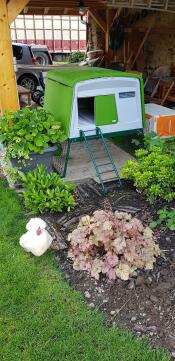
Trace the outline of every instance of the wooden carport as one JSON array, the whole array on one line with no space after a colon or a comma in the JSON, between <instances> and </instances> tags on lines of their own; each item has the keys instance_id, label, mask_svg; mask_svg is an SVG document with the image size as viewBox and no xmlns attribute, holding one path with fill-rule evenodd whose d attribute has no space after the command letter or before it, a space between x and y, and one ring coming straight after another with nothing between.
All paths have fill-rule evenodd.
<instances>
[{"instance_id":1,"label":"wooden carport","mask_svg":"<svg viewBox=\"0 0 175 361\"><path fill-rule=\"evenodd\" d=\"M14 111L18 109L18 99L14 69L11 42L10 29L10 25L20 13L27 14L62 15L78 15L79 13L80 2L76 0L0 0L0 114L9 109ZM109 47L108 41L110 25L120 12L122 8L131 8L153 10L171 12L175 12L175 0L94 0L85 0L84 5L89 12L91 16L105 34L105 52L108 53Z\"/></svg>"}]
</instances>

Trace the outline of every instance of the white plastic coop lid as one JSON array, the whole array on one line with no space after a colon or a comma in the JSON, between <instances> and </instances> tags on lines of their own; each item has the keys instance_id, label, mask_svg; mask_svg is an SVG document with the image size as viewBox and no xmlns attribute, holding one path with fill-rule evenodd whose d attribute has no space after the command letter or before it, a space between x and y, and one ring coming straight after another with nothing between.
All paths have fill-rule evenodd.
<instances>
[{"instance_id":1,"label":"white plastic coop lid","mask_svg":"<svg viewBox=\"0 0 175 361\"><path fill-rule=\"evenodd\" d=\"M156 118L162 116L174 115L175 117L175 110L165 107L164 106L152 103L148 103L150 104L145 104L145 113L151 116Z\"/></svg>"}]
</instances>

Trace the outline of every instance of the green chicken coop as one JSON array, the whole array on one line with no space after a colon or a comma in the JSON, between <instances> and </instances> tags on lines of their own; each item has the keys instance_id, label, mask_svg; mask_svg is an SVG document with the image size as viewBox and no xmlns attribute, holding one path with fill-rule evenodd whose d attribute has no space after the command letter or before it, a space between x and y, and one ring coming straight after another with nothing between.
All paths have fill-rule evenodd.
<instances>
[{"instance_id":1,"label":"green chicken coop","mask_svg":"<svg viewBox=\"0 0 175 361\"><path fill-rule=\"evenodd\" d=\"M139 130L143 130L144 120L144 91L142 77L140 74L122 72L101 68L79 67L68 67L49 71L46 78L45 99L44 108L48 111L52 113L61 124L68 138L67 155L65 160L64 175L66 175L67 163L69 155L71 142L84 141L93 163L98 177L103 188L104 186L102 176L103 172L99 168L90 146L90 139L96 138L100 139L108 156L112 168L113 168L115 177L120 181L116 166L104 137L112 137L116 135L134 133Z\"/></svg>"}]
</instances>

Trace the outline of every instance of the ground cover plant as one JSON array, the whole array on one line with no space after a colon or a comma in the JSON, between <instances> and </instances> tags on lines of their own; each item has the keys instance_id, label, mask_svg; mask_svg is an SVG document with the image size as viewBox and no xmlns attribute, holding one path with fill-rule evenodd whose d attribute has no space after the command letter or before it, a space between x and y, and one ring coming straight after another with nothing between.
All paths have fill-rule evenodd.
<instances>
[{"instance_id":1,"label":"ground cover plant","mask_svg":"<svg viewBox=\"0 0 175 361\"><path fill-rule=\"evenodd\" d=\"M135 217L132 218L130 214L122 212L102 211L95 211L92 217L86 216L81 218L77 228L73 232L69 234L69 240L71 244L68 255L73 261L73 267L77 270L85 270L90 272L91 276L99 279L100 274L104 274L110 279L116 279L117 276L123 280L128 280L134 273L136 276L136 270L140 268L141 269L151 270L156 259L160 252L159 246L155 243L155 239L153 233L149 227L144 227L140 220Z\"/></svg>"},{"instance_id":2,"label":"ground cover plant","mask_svg":"<svg viewBox=\"0 0 175 361\"><path fill-rule=\"evenodd\" d=\"M164 209L160 209L157 213L158 217L158 219L153 221L150 223L150 227L153 228L157 227L158 225L162 225L166 228L167 228L172 231L175 231L175 208L171 210L167 210L166 208L162 208Z\"/></svg>"},{"instance_id":3,"label":"ground cover plant","mask_svg":"<svg viewBox=\"0 0 175 361\"><path fill-rule=\"evenodd\" d=\"M56 172L52 172L48 173L46 167L41 164L34 169L25 173L20 173L23 184L24 189L22 195L24 202L25 207L27 208L34 214L46 212L60 212L64 210L68 211L75 206L75 201L72 192L76 186L72 183L68 182L64 179L61 179L60 175Z\"/></svg>"},{"instance_id":4,"label":"ground cover plant","mask_svg":"<svg viewBox=\"0 0 175 361\"><path fill-rule=\"evenodd\" d=\"M165 153L162 153L162 149L158 146L154 146L149 149L140 149L136 151L136 160L128 160L125 164L122 170L122 178L130 180L133 182L137 189L143 191L149 201L152 203L159 199L165 200L169 202L175 199L175 158L169 154Z\"/></svg>"},{"instance_id":5,"label":"ground cover plant","mask_svg":"<svg viewBox=\"0 0 175 361\"><path fill-rule=\"evenodd\" d=\"M1 289L0 308L1 312L0 325L0 337L1 341L0 356L1 361L23 360L34 361L95 361L169 361L171 357L157 349L153 350L142 340L137 339L127 332L114 327L109 329L105 326L101 316L97 312L93 312L87 308L80 293L73 291L56 268L52 255L48 253L40 258L36 258L24 252L19 246L19 238L25 229L26 219L21 209L17 195L6 187L3 180L0 180L0 218Z\"/></svg>"}]
</instances>

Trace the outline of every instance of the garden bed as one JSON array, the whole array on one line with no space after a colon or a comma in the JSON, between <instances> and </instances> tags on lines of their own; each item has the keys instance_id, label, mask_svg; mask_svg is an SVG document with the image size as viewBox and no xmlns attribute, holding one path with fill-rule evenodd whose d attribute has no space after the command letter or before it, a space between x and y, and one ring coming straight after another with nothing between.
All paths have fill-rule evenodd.
<instances>
[{"instance_id":1,"label":"garden bed","mask_svg":"<svg viewBox=\"0 0 175 361\"><path fill-rule=\"evenodd\" d=\"M158 258L153 271L140 271L137 277L127 281L120 280L110 281L103 277L98 281L94 279L86 272L75 271L72 266L72 262L67 257L67 236L77 225L80 217L87 214L91 214L98 209L105 209L111 207L115 210L127 211L127 212L137 216L143 223L147 224L155 218L157 210L164 207L167 203L160 202L151 206L146 202L144 197L140 194L132 187L128 183L124 183L123 189L116 189L116 184L111 183L108 187L108 193L105 197L101 195L101 191L98 184L89 179L86 183L78 185L75 191L77 206L69 213L49 215L42 216L48 223L51 231L55 236L55 240L53 243L53 249L55 249L58 265L64 273L66 278L75 289L81 290L84 294L90 308L97 308L105 315L107 324L116 324L131 330L137 335L147 337L154 346L161 346L175 355L175 232L169 231L159 227L154 231L160 247L162 251L162 256ZM175 202L171 202L168 207L175 206ZM58 251L61 244L63 249Z\"/></svg>"}]
</instances>

